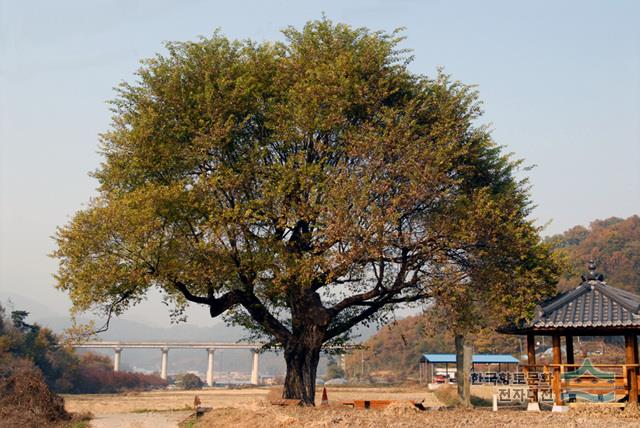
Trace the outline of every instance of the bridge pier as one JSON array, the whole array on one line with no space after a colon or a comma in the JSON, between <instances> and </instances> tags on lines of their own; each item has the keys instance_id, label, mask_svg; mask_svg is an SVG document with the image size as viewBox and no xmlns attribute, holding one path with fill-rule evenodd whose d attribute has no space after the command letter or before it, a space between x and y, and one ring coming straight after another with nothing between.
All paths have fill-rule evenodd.
<instances>
[{"instance_id":1,"label":"bridge pier","mask_svg":"<svg viewBox=\"0 0 640 428\"><path fill-rule=\"evenodd\" d=\"M256 385L260 384L259 383L259 354L257 349L252 349L251 351L253 358L252 370L251 375L251 384Z\"/></svg>"},{"instance_id":2,"label":"bridge pier","mask_svg":"<svg viewBox=\"0 0 640 428\"><path fill-rule=\"evenodd\" d=\"M161 366L160 376L163 380L167 380L168 355L169 348L162 348L161 351L162 351Z\"/></svg>"},{"instance_id":3,"label":"bridge pier","mask_svg":"<svg viewBox=\"0 0 640 428\"><path fill-rule=\"evenodd\" d=\"M121 354L122 348L114 348L114 372L118 372L120 369L120 364Z\"/></svg>"},{"instance_id":4,"label":"bridge pier","mask_svg":"<svg viewBox=\"0 0 640 428\"><path fill-rule=\"evenodd\" d=\"M208 365L206 377L206 381L209 387L213 387L214 385L214 377L213 373L214 367L214 357L215 349L209 349L207 350L208 356Z\"/></svg>"}]
</instances>

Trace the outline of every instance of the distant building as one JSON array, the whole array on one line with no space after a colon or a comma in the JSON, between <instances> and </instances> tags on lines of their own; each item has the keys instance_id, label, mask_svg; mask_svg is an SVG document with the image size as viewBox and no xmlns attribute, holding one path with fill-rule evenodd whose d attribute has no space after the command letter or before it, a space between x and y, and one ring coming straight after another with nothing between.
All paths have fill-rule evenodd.
<instances>
[{"instance_id":1,"label":"distant building","mask_svg":"<svg viewBox=\"0 0 640 428\"><path fill-rule=\"evenodd\" d=\"M433 383L437 376L444 376L443 382L449 382L454 376L456 372L456 354L423 354L420 359L419 369L420 371L420 382ZM475 354L472 358L472 368L474 372L477 365L483 365L486 371L493 370L497 372L516 368L520 361L511 355L505 354Z\"/></svg>"}]
</instances>

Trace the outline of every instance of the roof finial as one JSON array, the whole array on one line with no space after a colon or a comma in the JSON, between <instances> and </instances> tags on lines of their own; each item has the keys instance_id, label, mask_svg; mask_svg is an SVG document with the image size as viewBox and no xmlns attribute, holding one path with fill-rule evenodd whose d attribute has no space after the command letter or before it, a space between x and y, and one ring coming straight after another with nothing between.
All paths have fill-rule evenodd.
<instances>
[{"instance_id":1,"label":"roof finial","mask_svg":"<svg viewBox=\"0 0 640 428\"><path fill-rule=\"evenodd\" d=\"M596 266L597 266L596 262L592 259L593 260L589 260L587 266L588 270L588 274L586 275L582 275L581 277L583 282L594 280L601 281L605 280L604 279L604 275L600 273L596 272Z\"/></svg>"}]
</instances>

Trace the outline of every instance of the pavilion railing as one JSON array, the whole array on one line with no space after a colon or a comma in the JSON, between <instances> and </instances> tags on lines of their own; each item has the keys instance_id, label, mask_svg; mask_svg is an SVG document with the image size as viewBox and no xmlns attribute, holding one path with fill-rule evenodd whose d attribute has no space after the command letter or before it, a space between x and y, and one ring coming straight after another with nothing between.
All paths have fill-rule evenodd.
<instances>
[{"instance_id":1,"label":"pavilion railing","mask_svg":"<svg viewBox=\"0 0 640 428\"><path fill-rule=\"evenodd\" d=\"M638 383L640 383L640 364L591 364L587 367L582 364L568 364L547 364L521 365L529 390L529 401L552 401L556 404L584 401L593 402L617 402L629 397L632 377L636 377Z\"/></svg>"}]
</instances>

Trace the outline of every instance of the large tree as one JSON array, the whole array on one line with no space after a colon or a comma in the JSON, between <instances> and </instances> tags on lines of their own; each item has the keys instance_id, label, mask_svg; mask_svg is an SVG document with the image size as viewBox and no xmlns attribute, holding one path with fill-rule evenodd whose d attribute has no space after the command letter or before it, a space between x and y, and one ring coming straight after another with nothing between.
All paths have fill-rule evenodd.
<instances>
[{"instance_id":1,"label":"large tree","mask_svg":"<svg viewBox=\"0 0 640 428\"><path fill-rule=\"evenodd\" d=\"M207 306L212 317L226 314L228 320L249 326L283 348L287 367L284 396L314 403L316 369L323 344L342 342L357 323L376 321L398 304L432 298L434 287L464 282L472 267L482 263L508 239L519 243L518 231L529 230L527 186L513 177L517 165L493 142L486 128L476 124L481 113L475 90L439 74L433 79L409 72L409 57L398 46L398 35L353 28L323 20L308 23L302 30L286 28L284 42L231 41L219 34L193 42L167 44L167 53L144 61L134 83L123 83L114 102L112 128L102 136L103 162L94 175L99 182L99 195L57 232L58 288L69 292L76 311L97 310L113 316L142 301L151 287L162 291L178 316L189 301ZM493 262L494 270L512 268ZM512 235L496 239L497 231Z\"/></svg>"}]
</instances>

